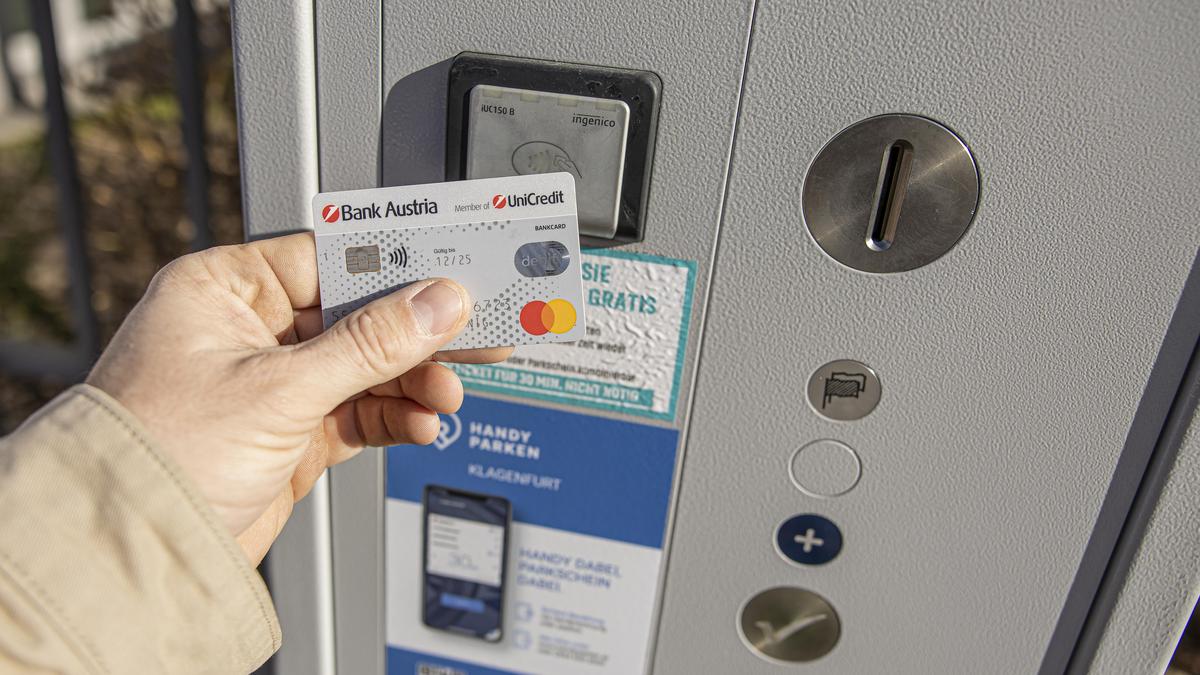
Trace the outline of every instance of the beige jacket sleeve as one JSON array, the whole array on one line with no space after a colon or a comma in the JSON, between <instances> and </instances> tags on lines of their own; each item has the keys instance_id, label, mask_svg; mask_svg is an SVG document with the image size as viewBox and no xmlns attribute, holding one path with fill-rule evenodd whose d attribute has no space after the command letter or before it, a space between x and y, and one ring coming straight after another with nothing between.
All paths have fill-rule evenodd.
<instances>
[{"instance_id":1,"label":"beige jacket sleeve","mask_svg":"<svg viewBox=\"0 0 1200 675\"><path fill-rule=\"evenodd\" d=\"M280 628L264 583L207 504L176 467L153 447L139 423L113 399L94 387L78 385L57 398L0 443L0 673L138 674L145 673L249 673L267 659L281 644Z\"/></svg>"}]
</instances>

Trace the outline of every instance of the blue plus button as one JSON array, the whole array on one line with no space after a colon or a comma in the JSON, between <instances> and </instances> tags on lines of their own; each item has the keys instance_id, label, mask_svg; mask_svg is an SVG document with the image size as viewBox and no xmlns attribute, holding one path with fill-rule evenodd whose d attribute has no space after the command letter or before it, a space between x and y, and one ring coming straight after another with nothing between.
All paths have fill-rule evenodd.
<instances>
[{"instance_id":1,"label":"blue plus button","mask_svg":"<svg viewBox=\"0 0 1200 675\"><path fill-rule=\"evenodd\" d=\"M813 514L802 514L793 517L782 523L776 532L776 541L780 552L790 560L803 565L819 565L827 563L839 554L843 542L840 530L833 522L821 516Z\"/></svg>"}]
</instances>

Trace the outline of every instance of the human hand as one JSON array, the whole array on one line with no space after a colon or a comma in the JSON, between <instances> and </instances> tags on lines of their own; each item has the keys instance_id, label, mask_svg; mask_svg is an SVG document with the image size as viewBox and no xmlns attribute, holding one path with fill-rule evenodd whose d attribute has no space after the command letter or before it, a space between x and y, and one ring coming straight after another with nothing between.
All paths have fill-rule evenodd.
<instances>
[{"instance_id":1,"label":"human hand","mask_svg":"<svg viewBox=\"0 0 1200 675\"><path fill-rule=\"evenodd\" d=\"M328 466L350 459L365 446L433 442L441 428L437 413L455 412L462 402L462 386L455 372L433 361L492 362L506 358L511 348L436 353L465 326L471 304L464 288L448 280L420 281L368 304L323 333L313 235L304 233L235 246L220 247L180 258L159 271L86 380L115 398L141 421L159 447L183 469L256 565L282 529L296 501L305 495Z\"/></svg>"}]
</instances>

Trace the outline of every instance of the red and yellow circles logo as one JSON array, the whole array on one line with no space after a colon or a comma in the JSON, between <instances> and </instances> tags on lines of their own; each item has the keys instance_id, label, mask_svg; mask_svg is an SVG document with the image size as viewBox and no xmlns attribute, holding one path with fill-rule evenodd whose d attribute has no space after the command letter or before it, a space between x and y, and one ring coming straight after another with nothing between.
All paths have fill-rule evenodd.
<instances>
[{"instance_id":1,"label":"red and yellow circles logo","mask_svg":"<svg viewBox=\"0 0 1200 675\"><path fill-rule=\"evenodd\" d=\"M559 334L566 333L576 325L576 310L571 303L563 299L554 299L547 302L537 300L527 303L520 312L520 323L524 330L533 335L542 335L548 332Z\"/></svg>"}]
</instances>

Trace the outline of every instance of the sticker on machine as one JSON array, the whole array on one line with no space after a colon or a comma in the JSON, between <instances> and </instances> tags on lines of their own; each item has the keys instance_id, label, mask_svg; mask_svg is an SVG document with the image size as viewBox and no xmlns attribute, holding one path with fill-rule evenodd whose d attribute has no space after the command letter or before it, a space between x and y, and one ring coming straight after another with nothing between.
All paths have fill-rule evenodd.
<instances>
[{"instance_id":1,"label":"sticker on machine","mask_svg":"<svg viewBox=\"0 0 1200 675\"><path fill-rule=\"evenodd\" d=\"M429 446L396 446L388 449L385 523L387 675L629 675L646 671L679 435L672 429L467 395L459 413L445 416L439 440ZM511 519L492 518L476 505L486 503L511 505ZM445 504L427 500L432 489L458 502L453 518L446 516ZM487 634L464 628L488 626Z\"/></svg>"},{"instance_id":2,"label":"sticker on machine","mask_svg":"<svg viewBox=\"0 0 1200 675\"><path fill-rule=\"evenodd\" d=\"M582 255L583 286L588 318L586 335L576 342L518 347L511 358L499 365L456 364L452 366L469 388L600 409L626 412L662 420L674 420L690 318L696 267L695 262L621 251L589 250Z\"/></svg>"}]
</instances>

